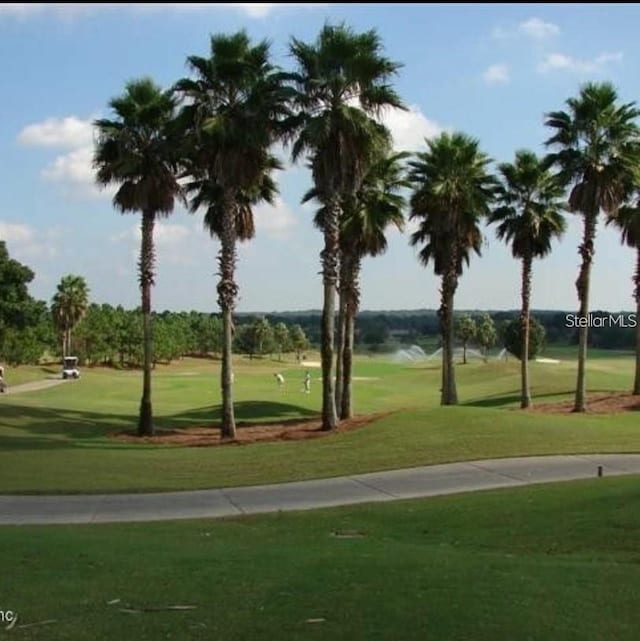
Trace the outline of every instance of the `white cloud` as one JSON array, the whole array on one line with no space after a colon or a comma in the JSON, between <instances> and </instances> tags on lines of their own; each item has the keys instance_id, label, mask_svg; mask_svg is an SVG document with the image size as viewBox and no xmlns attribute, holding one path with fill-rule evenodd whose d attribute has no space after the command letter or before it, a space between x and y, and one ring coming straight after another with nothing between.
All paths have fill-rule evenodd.
<instances>
[{"instance_id":1,"label":"white cloud","mask_svg":"<svg viewBox=\"0 0 640 641\"><path fill-rule=\"evenodd\" d=\"M269 237L275 239L285 239L289 237L292 230L297 224L297 219L290 207L278 196L273 206L266 203L260 204L254 208L254 216L257 235L264 233Z\"/></svg>"},{"instance_id":2,"label":"white cloud","mask_svg":"<svg viewBox=\"0 0 640 641\"><path fill-rule=\"evenodd\" d=\"M17 140L20 144L28 146L75 148L92 144L93 140L93 132L92 119L83 119L72 116L62 118L49 118L41 122L31 124L23 128L17 136Z\"/></svg>"},{"instance_id":3,"label":"white cloud","mask_svg":"<svg viewBox=\"0 0 640 641\"><path fill-rule=\"evenodd\" d=\"M444 129L438 124L425 116L418 105L411 105L407 111L396 109L387 109L382 116L382 121L390 131L392 135L395 149L399 151L413 151L424 146L424 138L430 139L441 133Z\"/></svg>"},{"instance_id":4,"label":"white cloud","mask_svg":"<svg viewBox=\"0 0 640 641\"><path fill-rule=\"evenodd\" d=\"M31 241L33 237L33 230L28 226L23 224L9 223L0 221L0 239L9 242L23 243Z\"/></svg>"},{"instance_id":5,"label":"white cloud","mask_svg":"<svg viewBox=\"0 0 640 641\"><path fill-rule=\"evenodd\" d=\"M537 68L540 73L546 73L554 71L566 71L576 73L595 73L602 72L609 63L616 62L621 62L623 58L622 52L604 52L592 59L580 59L560 53L555 53L547 54L543 61L539 64Z\"/></svg>"},{"instance_id":6,"label":"white cloud","mask_svg":"<svg viewBox=\"0 0 640 641\"><path fill-rule=\"evenodd\" d=\"M9 250L10 254L20 260L26 260L36 258L50 258L56 256L58 252L56 242L60 237L60 230L54 229L38 232L28 225L17 223L6 222L0 221L0 240L6 241L10 245Z\"/></svg>"},{"instance_id":7,"label":"white cloud","mask_svg":"<svg viewBox=\"0 0 640 641\"><path fill-rule=\"evenodd\" d=\"M193 232L189 227L180 224L156 221L154 228L154 241L156 245L166 247L182 243L187 238L191 236ZM115 242L126 240L134 241L139 244L141 237L141 228L140 224L135 224L127 229L110 237Z\"/></svg>"},{"instance_id":8,"label":"white cloud","mask_svg":"<svg viewBox=\"0 0 640 641\"><path fill-rule=\"evenodd\" d=\"M535 39L540 40L559 35L560 31L559 27L553 23L547 22L537 17L533 17L517 25L518 32Z\"/></svg>"},{"instance_id":9,"label":"white cloud","mask_svg":"<svg viewBox=\"0 0 640 641\"><path fill-rule=\"evenodd\" d=\"M128 4L112 3L7 3L0 5L0 18L5 16L22 19L43 14L52 14L58 17L67 18L82 16L108 10L128 11L138 13L163 12L188 12L224 10L237 10L242 12L250 18L264 18L279 8L292 6L308 8L322 6L327 6L323 3L170 3L132 3Z\"/></svg>"},{"instance_id":10,"label":"white cloud","mask_svg":"<svg viewBox=\"0 0 640 641\"><path fill-rule=\"evenodd\" d=\"M153 236L156 252L157 264L186 265L192 265L196 263L190 246L194 240L194 231L183 224L155 221ZM115 243L128 242L130 246L130 252L133 262L138 260L140 250L141 234L140 220L138 216L138 223L117 234L111 236L110 240Z\"/></svg>"},{"instance_id":11,"label":"white cloud","mask_svg":"<svg viewBox=\"0 0 640 641\"><path fill-rule=\"evenodd\" d=\"M503 63L490 65L482 74L482 78L485 83L490 86L508 83L510 79L509 66Z\"/></svg>"},{"instance_id":12,"label":"white cloud","mask_svg":"<svg viewBox=\"0 0 640 641\"><path fill-rule=\"evenodd\" d=\"M93 147L85 146L58 156L47 166L41 172L41 176L47 181L62 186L66 198L83 200L92 199L111 199L116 192L118 187L114 184L103 188L95 182L95 172L92 165Z\"/></svg>"},{"instance_id":13,"label":"white cloud","mask_svg":"<svg viewBox=\"0 0 640 641\"><path fill-rule=\"evenodd\" d=\"M545 21L537 17L532 17L518 24L507 27L499 26L493 29L492 36L497 39L510 39L524 36L539 41L545 40L560 34L560 29L556 24Z\"/></svg>"}]
</instances>

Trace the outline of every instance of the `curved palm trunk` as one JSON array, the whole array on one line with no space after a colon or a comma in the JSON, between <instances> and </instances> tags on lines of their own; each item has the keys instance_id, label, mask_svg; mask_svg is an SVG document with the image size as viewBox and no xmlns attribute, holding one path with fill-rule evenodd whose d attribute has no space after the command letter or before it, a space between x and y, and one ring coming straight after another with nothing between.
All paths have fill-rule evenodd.
<instances>
[{"instance_id":1,"label":"curved palm trunk","mask_svg":"<svg viewBox=\"0 0 640 641\"><path fill-rule=\"evenodd\" d=\"M143 391L140 406L138 432L139 436L149 436L154 434L151 394L151 372L153 356L153 348L151 314L151 288L154 283L154 261L153 233L155 218L155 213L151 211L144 211L142 217L142 233L141 252L139 265L140 271L140 283L142 294L143 335Z\"/></svg>"},{"instance_id":2,"label":"curved palm trunk","mask_svg":"<svg viewBox=\"0 0 640 641\"><path fill-rule=\"evenodd\" d=\"M327 218L324 230L325 245L321 255L324 294L321 331L321 351L322 373L322 429L326 431L335 430L337 423L337 418L334 391L333 368L333 346L335 326L335 299L338 276L339 250L339 222L341 211L339 198L334 195L327 208Z\"/></svg>"},{"instance_id":3,"label":"curved palm trunk","mask_svg":"<svg viewBox=\"0 0 640 641\"><path fill-rule=\"evenodd\" d=\"M353 414L352 399L352 374L355 328L356 317L358 312L360 295L359 288L359 277L361 265L360 257L353 255L348 258L347 279L348 277L346 316L345 339L343 358L343 388L342 401L340 407L340 415L341 419L351 418Z\"/></svg>"},{"instance_id":4,"label":"curved palm trunk","mask_svg":"<svg viewBox=\"0 0 640 641\"><path fill-rule=\"evenodd\" d=\"M218 303L222 312L223 328L223 340L221 378L222 410L221 423L221 434L223 438L234 439L236 435L236 429L232 393L232 356L233 324L232 315L238 290L235 280L236 248L236 236L235 217L236 203L232 195L225 193L221 235L221 248L218 258L220 273L220 279L217 287L218 297Z\"/></svg>"},{"instance_id":5,"label":"curved palm trunk","mask_svg":"<svg viewBox=\"0 0 640 641\"><path fill-rule=\"evenodd\" d=\"M339 304L336 333L336 345L337 349L336 360L335 389L334 391L336 408L340 408L343 400L343 361L346 337L347 307L347 302L348 294L347 290L348 278L346 272L348 265L347 257L343 250L341 255L340 270L340 276L338 289L339 297Z\"/></svg>"},{"instance_id":6,"label":"curved palm trunk","mask_svg":"<svg viewBox=\"0 0 640 641\"><path fill-rule=\"evenodd\" d=\"M596 232L597 216L598 210L585 214L583 241L579 249L582 261L578 278L576 282L576 287L580 304L579 317L588 319L589 301L590 275L594 252L594 243ZM586 366L588 335L588 323L579 329L578 372L574 407L573 412L586 412Z\"/></svg>"},{"instance_id":7,"label":"curved palm trunk","mask_svg":"<svg viewBox=\"0 0 640 641\"><path fill-rule=\"evenodd\" d=\"M532 256L529 254L523 258L522 271L522 299L521 322L522 329L521 334L522 338L521 351L521 408L527 408L531 406L531 399L529 379L529 365L528 367L529 353L530 314L531 279L532 269Z\"/></svg>"},{"instance_id":8,"label":"curved palm trunk","mask_svg":"<svg viewBox=\"0 0 640 641\"><path fill-rule=\"evenodd\" d=\"M633 395L640 395L640 246L637 250L637 254L635 278L635 292L634 292L636 303L636 354L635 375L633 391Z\"/></svg>"},{"instance_id":9,"label":"curved palm trunk","mask_svg":"<svg viewBox=\"0 0 640 641\"><path fill-rule=\"evenodd\" d=\"M443 365L442 378L441 405L454 405L458 403L457 391L453 358L453 345L454 327L453 308L454 296L457 285L457 248L454 243L447 261L447 269L442 278L441 305L439 312L443 345Z\"/></svg>"}]
</instances>

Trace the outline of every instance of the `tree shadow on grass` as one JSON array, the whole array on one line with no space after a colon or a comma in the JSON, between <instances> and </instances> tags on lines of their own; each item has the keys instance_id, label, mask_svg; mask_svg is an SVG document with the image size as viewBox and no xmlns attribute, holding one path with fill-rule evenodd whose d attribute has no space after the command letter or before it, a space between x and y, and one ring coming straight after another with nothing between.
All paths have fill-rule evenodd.
<instances>
[{"instance_id":1,"label":"tree shadow on grass","mask_svg":"<svg viewBox=\"0 0 640 641\"><path fill-rule=\"evenodd\" d=\"M320 417L318 413L305 407L287 403L266 401L241 401L234 404L234 411L238 429L252 424L281 423L288 420L302 420ZM220 404L195 409L173 415L169 415L158 418L163 427L176 428L182 428L199 426L216 427L220 424L222 413L222 406Z\"/></svg>"},{"instance_id":2,"label":"tree shadow on grass","mask_svg":"<svg viewBox=\"0 0 640 641\"><path fill-rule=\"evenodd\" d=\"M521 399L521 390L514 390L509 392L490 396L480 399L476 399L463 403L464 406L488 408L495 408L506 407L515 403L519 403ZM533 402L547 402L543 399L560 396L566 396L574 393L574 390L560 391L562 392L547 393L543 394L539 397L533 397Z\"/></svg>"},{"instance_id":3,"label":"tree shadow on grass","mask_svg":"<svg viewBox=\"0 0 640 641\"><path fill-rule=\"evenodd\" d=\"M0 452L27 450L97 449L126 449L132 447L159 447L152 444L129 445L109 438L110 434L121 432L135 432L138 415L105 413L86 411L44 408L2 403L0 423ZM307 408L285 403L257 401L247 401L234 404L238 429L251 424L302 420L319 417L317 413ZM200 426L215 427L220 425L221 405L211 405L169 415L155 414L155 421L158 429L174 429Z\"/></svg>"}]
</instances>

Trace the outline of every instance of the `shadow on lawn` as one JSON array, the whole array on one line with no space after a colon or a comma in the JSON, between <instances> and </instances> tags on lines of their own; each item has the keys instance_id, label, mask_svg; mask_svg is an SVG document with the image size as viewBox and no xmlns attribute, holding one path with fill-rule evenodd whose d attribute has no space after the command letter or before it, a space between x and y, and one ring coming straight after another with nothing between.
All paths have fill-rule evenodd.
<instances>
[{"instance_id":1,"label":"shadow on lawn","mask_svg":"<svg viewBox=\"0 0 640 641\"><path fill-rule=\"evenodd\" d=\"M99 449L125 449L133 446L123 443L119 443L107 437L114 432L135 431L137 423L137 415L116 415L87 411L52 409L3 403L0 427L0 451L65 449L74 448ZM301 420L318 417L318 413L306 408L286 403L259 401L247 401L234 404L236 420L239 429L251 423L277 423L297 419ZM171 429L201 426L216 427L220 423L221 405L215 405L190 410L171 415L155 414L155 421L158 429ZM10 434L3 433L2 426L10 428ZM136 448L158 446L135 444Z\"/></svg>"},{"instance_id":2,"label":"shadow on lawn","mask_svg":"<svg viewBox=\"0 0 640 641\"><path fill-rule=\"evenodd\" d=\"M496 395L489 396L481 399L476 399L461 404L465 406L487 408L497 408L504 407L515 404L519 404L521 398L521 394L520 390L513 390L513 391ZM542 394L539 397L533 396L534 403L543 403L547 402L545 399L573 394L575 390L568 390L559 392Z\"/></svg>"}]
</instances>

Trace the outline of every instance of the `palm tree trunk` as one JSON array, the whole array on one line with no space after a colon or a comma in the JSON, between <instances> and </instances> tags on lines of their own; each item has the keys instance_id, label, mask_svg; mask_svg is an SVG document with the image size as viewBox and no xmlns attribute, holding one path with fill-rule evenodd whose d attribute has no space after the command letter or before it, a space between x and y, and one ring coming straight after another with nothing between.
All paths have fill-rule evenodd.
<instances>
[{"instance_id":1,"label":"palm tree trunk","mask_svg":"<svg viewBox=\"0 0 640 641\"><path fill-rule=\"evenodd\" d=\"M467 364L467 339L464 339L463 342L463 364Z\"/></svg>"},{"instance_id":2,"label":"palm tree trunk","mask_svg":"<svg viewBox=\"0 0 640 641\"><path fill-rule=\"evenodd\" d=\"M530 313L531 280L532 268L532 256L529 254L523 258L522 271L522 287L521 334L522 338L521 353L521 408L527 408L531 406L531 398L529 380L529 369L528 365L529 353Z\"/></svg>"},{"instance_id":3,"label":"palm tree trunk","mask_svg":"<svg viewBox=\"0 0 640 641\"><path fill-rule=\"evenodd\" d=\"M360 298L359 285L359 278L361 263L359 257L355 255L350 257L347 276L348 280L346 314L345 341L343 359L343 387L342 402L340 408L340 415L341 419L348 419L352 417L353 413L352 401L353 397L352 392L352 379L353 357L356 318L359 307Z\"/></svg>"},{"instance_id":4,"label":"palm tree trunk","mask_svg":"<svg viewBox=\"0 0 640 641\"><path fill-rule=\"evenodd\" d=\"M582 261L578 278L576 282L576 287L580 303L579 318L588 320L590 275L594 252L594 244L598 210L585 214L583 240L579 250ZM579 329L578 372L574 407L573 412L586 412L586 366L588 335L588 321L582 321L586 324Z\"/></svg>"},{"instance_id":5,"label":"palm tree trunk","mask_svg":"<svg viewBox=\"0 0 640 641\"><path fill-rule=\"evenodd\" d=\"M154 211L144 211L142 217L142 235L141 252L139 265L140 273L139 277L142 294L143 333L143 350L144 354L143 367L143 389L140 407L138 430L138 436L151 436L154 432L151 395L151 368L153 356L152 330L151 323L151 288L154 283L154 259L153 234L155 215Z\"/></svg>"},{"instance_id":6,"label":"palm tree trunk","mask_svg":"<svg viewBox=\"0 0 640 641\"><path fill-rule=\"evenodd\" d=\"M225 193L221 235L221 249L218 257L220 273L220 279L217 287L218 297L218 303L222 311L223 329L223 343L221 377L222 409L221 426L221 434L223 438L234 439L236 435L236 429L231 385L233 325L232 315L238 290L235 280L236 250L236 234L235 219L236 203L232 195Z\"/></svg>"},{"instance_id":7,"label":"palm tree trunk","mask_svg":"<svg viewBox=\"0 0 640 641\"><path fill-rule=\"evenodd\" d=\"M322 429L326 431L334 430L337 425L337 418L334 391L333 366L333 346L335 326L335 304L336 286L338 278L339 250L339 224L341 209L339 198L335 195L329 203L327 209L327 217L324 232L325 245L321 255L324 294L321 333L321 345L322 379L323 386L322 395Z\"/></svg>"},{"instance_id":8,"label":"palm tree trunk","mask_svg":"<svg viewBox=\"0 0 640 641\"><path fill-rule=\"evenodd\" d=\"M441 405L454 405L458 403L457 391L453 358L453 347L454 327L453 306L454 296L457 283L457 249L453 243L447 262L447 269L442 278L441 305L439 312L443 345L443 368L441 398Z\"/></svg>"},{"instance_id":9,"label":"palm tree trunk","mask_svg":"<svg viewBox=\"0 0 640 641\"><path fill-rule=\"evenodd\" d=\"M337 348L336 361L336 380L335 387L336 409L342 407L343 387L343 373L342 373L347 315L347 282L348 278L346 272L348 268L348 262L346 254L342 252L340 264L340 281L338 287L338 325L336 329L336 344Z\"/></svg>"},{"instance_id":10,"label":"palm tree trunk","mask_svg":"<svg viewBox=\"0 0 640 641\"><path fill-rule=\"evenodd\" d=\"M636 354L635 375L633 391L633 395L640 395L640 247L638 247L637 252L636 270L634 278L635 280L635 290L634 294L636 302L636 315L635 319L636 323Z\"/></svg>"}]
</instances>

